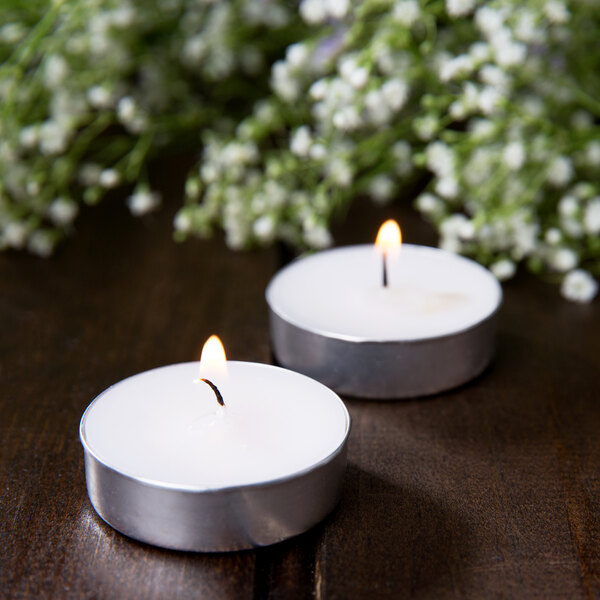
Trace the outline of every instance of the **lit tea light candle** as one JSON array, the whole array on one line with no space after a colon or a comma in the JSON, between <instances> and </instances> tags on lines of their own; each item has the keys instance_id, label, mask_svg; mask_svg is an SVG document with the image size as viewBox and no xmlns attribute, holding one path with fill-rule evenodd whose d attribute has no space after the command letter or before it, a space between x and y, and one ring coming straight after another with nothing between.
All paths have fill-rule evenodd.
<instances>
[{"instance_id":1,"label":"lit tea light candle","mask_svg":"<svg viewBox=\"0 0 600 600\"><path fill-rule=\"evenodd\" d=\"M307 530L330 512L338 501L345 467L350 418L344 404L334 392L308 377L277 367L254 363L227 361L220 340L214 336L205 344L198 374L198 363L176 364L141 373L113 385L94 400L81 418L80 435L84 450L88 494L95 509L106 522L128 536L154 545L181 550L212 551L236 550L274 543Z\"/></svg>"},{"instance_id":2,"label":"lit tea light candle","mask_svg":"<svg viewBox=\"0 0 600 600\"><path fill-rule=\"evenodd\" d=\"M292 263L275 275L265 293L270 308L271 334L274 353L281 365L315 378L341 393L368 398L400 398L433 394L459 385L478 375L488 364L493 354L496 313L501 303L502 293L496 278L485 268L471 260L436 248L402 244L398 224L391 220L382 226L375 245L348 246L320 252Z\"/></svg>"}]
</instances>

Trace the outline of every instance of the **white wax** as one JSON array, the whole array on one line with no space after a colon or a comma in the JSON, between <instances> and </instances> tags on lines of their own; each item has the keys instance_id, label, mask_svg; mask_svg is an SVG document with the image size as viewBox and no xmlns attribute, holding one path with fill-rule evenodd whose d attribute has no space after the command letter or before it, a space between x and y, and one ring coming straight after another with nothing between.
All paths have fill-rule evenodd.
<instances>
[{"instance_id":1,"label":"white wax","mask_svg":"<svg viewBox=\"0 0 600 600\"><path fill-rule=\"evenodd\" d=\"M493 313L499 305L502 295L500 286L496 279L488 270L471 260L436 248L403 244L400 250L389 255L387 259L388 287L382 286L382 253L372 245L349 246L324 251L296 261L278 273L267 288L267 301L274 312L287 321L299 327L313 332L349 340L396 341L418 340L452 334L471 327Z\"/></svg>"},{"instance_id":2,"label":"white wax","mask_svg":"<svg viewBox=\"0 0 600 600\"><path fill-rule=\"evenodd\" d=\"M338 396L321 384L305 376L276 367L252 363L229 361L227 377L213 377L225 400L225 409L219 406L211 389L204 383L193 383L198 376L198 363L183 363L155 369L130 377L109 388L90 405L82 421L82 436L89 450L104 464L124 474L163 486L204 490L265 482L299 473L322 461L340 447L348 431L349 423L348 413Z\"/></svg>"}]
</instances>

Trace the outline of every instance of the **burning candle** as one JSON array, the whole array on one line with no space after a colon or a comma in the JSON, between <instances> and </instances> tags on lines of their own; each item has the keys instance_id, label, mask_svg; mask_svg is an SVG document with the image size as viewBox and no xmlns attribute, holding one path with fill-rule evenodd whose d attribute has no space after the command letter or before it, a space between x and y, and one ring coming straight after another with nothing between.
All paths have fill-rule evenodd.
<instances>
[{"instance_id":1,"label":"burning candle","mask_svg":"<svg viewBox=\"0 0 600 600\"><path fill-rule=\"evenodd\" d=\"M254 363L227 361L221 343L215 336L205 344L198 374L198 363L183 363L159 368L130 377L107 389L91 403L81 420L80 435L84 450L88 491L94 509L110 525L133 538L160 546L182 550L226 551L270 544L305 531L325 516L337 504L345 465L345 448L350 422L348 412L336 394L308 377L276 367Z\"/></svg>"},{"instance_id":2,"label":"burning candle","mask_svg":"<svg viewBox=\"0 0 600 600\"><path fill-rule=\"evenodd\" d=\"M393 398L428 395L460 385L480 373L489 362L493 353L495 318L502 296L500 285L488 270L471 260L436 248L402 244L400 230L394 221L382 225L375 246L365 245L343 247L325 251L297 260L276 274L267 288L266 297L270 308L271 330L274 354L282 365L313 377L341 393L368 398Z\"/></svg>"}]
</instances>

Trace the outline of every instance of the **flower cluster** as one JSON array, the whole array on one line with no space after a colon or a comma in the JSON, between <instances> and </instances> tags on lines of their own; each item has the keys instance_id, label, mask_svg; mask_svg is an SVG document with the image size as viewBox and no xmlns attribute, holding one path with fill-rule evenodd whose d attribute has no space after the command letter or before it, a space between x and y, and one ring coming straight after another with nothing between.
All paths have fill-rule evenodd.
<instances>
[{"instance_id":1,"label":"flower cluster","mask_svg":"<svg viewBox=\"0 0 600 600\"><path fill-rule=\"evenodd\" d=\"M0 247L25 247L45 256L76 217L80 200L95 204L107 190L126 182L136 186L127 204L135 215L157 208L160 199L148 186L144 168L151 153L171 144L202 147L202 158L187 180L185 204L175 216L175 239L208 234L222 226L231 249L281 241L303 248L320 248L331 244L330 221L360 195L380 204L407 198L404 190L422 186L414 206L439 230L441 247L475 257L503 280L514 276L519 265L561 283L563 296L582 303L596 296L600 271L600 64L594 49L600 27L600 4L588 1L548 0L435 0L301 0L296 6L282 0L162 0L151 5L140 0L96 0L72 5L56 0L45 14L35 2L9 12L0 31Z\"/></svg>"},{"instance_id":2,"label":"flower cluster","mask_svg":"<svg viewBox=\"0 0 600 600\"><path fill-rule=\"evenodd\" d=\"M235 116L235 112L224 108L234 103L237 110L247 111L253 101L268 92L267 68L294 34L299 22L283 3L272 0L241 0L215 3L208 0L161 0L152 4L138 0L95 0L77 3L56 0L48 3L11 3L0 9L0 175L0 248L25 248L44 257L50 254L58 240L71 230L81 202L94 205L111 189L127 183L133 189L127 203L133 215L143 215L159 206L161 197L150 189L145 168L150 157L168 146L197 148L199 141L198 129L218 118Z\"/></svg>"},{"instance_id":3,"label":"flower cluster","mask_svg":"<svg viewBox=\"0 0 600 600\"><path fill-rule=\"evenodd\" d=\"M600 27L600 5L586 1L569 6L561 0L494 0L486 3L468 0L425 3L418 0L302 0L298 11L310 29L302 40L287 47L286 55L271 66L271 93L227 134L206 134L203 159L189 182L187 201L174 222L178 236L209 233L213 224L223 225L230 246L236 248L282 240L303 247L319 248L332 242L327 228L332 215L363 194L381 204L400 197L407 182L429 173L428 183L416 200L416 208L439 229L441 247L472 256L490 267L500 280L512 278L521 262L534 272L562 281L562 295L574 301L589 301L597 293L600 262L600 105L596 97L600 82L597 57L591 53Z\"/></svg>"}]
</instances>

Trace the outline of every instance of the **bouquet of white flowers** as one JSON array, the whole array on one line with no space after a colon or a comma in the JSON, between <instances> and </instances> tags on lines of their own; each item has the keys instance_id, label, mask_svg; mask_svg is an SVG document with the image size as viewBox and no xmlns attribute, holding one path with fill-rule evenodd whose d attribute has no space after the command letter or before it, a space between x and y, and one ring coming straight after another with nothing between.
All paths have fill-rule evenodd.
<instances>
[{"instance_id":1,"label":"bouquet of white flowers","mask_svg":"<svg viewBox=\"0 0 600 600\"><path fill-rule=\"evenodd\" d=\"M224 228L229 247L240 248L281 240L306 249L330 245L329 221L359 196L368 195L377 203L411 199L402 191L417 180L425 183L414 204L438 230L442 247L471 256L490 267L499 279L511 278L520 262L534 272L560 281L564 297L586 302L596 295L600 271L600 60L594 51L600 31L600 4L590 0L569 4L559 0L429 0L302 0L296 8L280 0L218 3L168 0L158 9L106 6L107 2L83 3L81 22L55 4L61 20L46 15L31 29L16 21L0 30L7 47L28 34L18 49L41 43L45 50L13 52L0 71L0 95L6 98L0 159L3 193L0 228L4 246L25 242L38 252L41 220L62 224L73 217L77 205L66 197L59 181L84 181L83 199L96 202L103 190L123 179L137 182L149 150L187 134L193 123L202 141L202 158L187 180L185 204L175 217L175 239L210 234L216 224ZM10 76L33 62L38 66L29 83L38 93L10 83ZM156 203L149 189L141 187L131 200L132 211L142 212ZM113 151L115 167L93 160L91 141L99 151ZM210 88L194 85L216 79L224 84ZM104 63L111 64L112 79L103 78ZM81 34L59 33L68 24ZM170 10L171 20L163 22L159 13ZM70 88L81 77L78 94Z\"/></svg>"}]
</instances>

